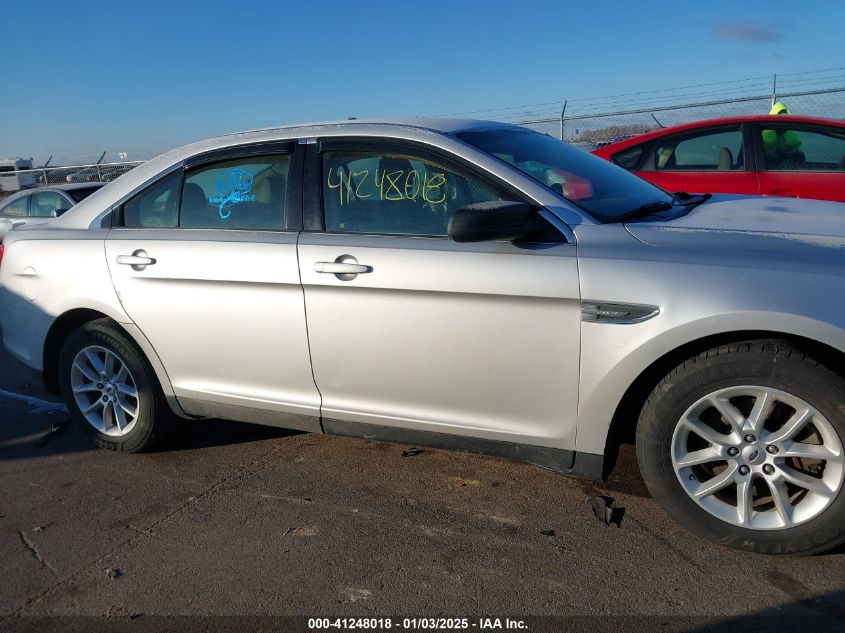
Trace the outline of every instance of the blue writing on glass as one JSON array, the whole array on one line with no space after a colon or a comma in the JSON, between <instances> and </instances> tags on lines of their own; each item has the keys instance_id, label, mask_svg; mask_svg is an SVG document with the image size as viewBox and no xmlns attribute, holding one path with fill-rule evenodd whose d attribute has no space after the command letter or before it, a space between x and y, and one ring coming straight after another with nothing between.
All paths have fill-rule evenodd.
<instances>
[{"instance_id":1,"label":"blue writing on glass","mask_svg":"<svg viewBox=\"0 0 845 633\"><path fill-rule=\"evenodd\" d=\"M231 216L233 205L244 202L253 202L257 199L255 195L250 195L253 183L253 176L248 172L239 168L234 168L217 177L215 184L215 197L209 198L209 202L218 206L219 217L225 220Z\"/></svg>"}]
</instances>

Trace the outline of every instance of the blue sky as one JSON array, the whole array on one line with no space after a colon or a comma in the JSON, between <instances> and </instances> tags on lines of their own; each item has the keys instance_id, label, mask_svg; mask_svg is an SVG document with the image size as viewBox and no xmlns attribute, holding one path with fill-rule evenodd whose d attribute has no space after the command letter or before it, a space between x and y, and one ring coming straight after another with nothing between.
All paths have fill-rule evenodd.
<instances>
[{"instance_id":1,"label":"blue sky","mask_svg":"<svg viewBox=\"0 0 845 633\"><path fill-rule=\"evenodd\" d=\"M103 149L138 156L220 133L277 124L348 117L437 115L663 88L845 66L845 46L842 42L845 3L816 1L804 8L794 1L622 2L489 2L428 0L413 3L321 0L311 2L186 0L141 0L137 2L40 0L4 3L0 15L0 39L5 56L0 80L0 157L19 155L43 160L52 153L58 160L96 158Z\"/></svg>"}]
</instances>

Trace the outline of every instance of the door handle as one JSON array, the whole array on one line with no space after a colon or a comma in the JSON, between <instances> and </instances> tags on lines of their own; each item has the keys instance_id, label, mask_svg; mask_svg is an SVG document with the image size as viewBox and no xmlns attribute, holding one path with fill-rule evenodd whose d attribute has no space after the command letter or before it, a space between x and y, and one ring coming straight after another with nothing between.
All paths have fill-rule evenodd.
<instances>
[{"instance_id":1,"label":"door handle","mask_svg":"<svg viewBox=\"0 0 845 633\"><path fill-rule=\"evenodd\" d=\"M139 249L133 252L132 255L118 255L116 259L117 264L130 266L137 271L143 270L146 266L155 264L156 260L148 256L144 250Z\"/></svg>"},{"instance_id":2,"label":"door handle","mask_svg":"<svg viewBox=\"0 0 845 633\"><path fill-rule=\"evenodd\" d=\"M318 273L343 274L360 274L372 272L372 267L355 263L337 262L316 262L314 265L314 271Z\"/></svg>"}]
</instances>

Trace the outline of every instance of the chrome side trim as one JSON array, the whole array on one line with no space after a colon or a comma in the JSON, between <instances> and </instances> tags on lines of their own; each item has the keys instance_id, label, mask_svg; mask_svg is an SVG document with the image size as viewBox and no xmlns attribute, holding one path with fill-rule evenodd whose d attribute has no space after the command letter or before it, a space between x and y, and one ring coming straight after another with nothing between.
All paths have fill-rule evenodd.
<instances>
[{"instance_id":1,"label":"chrome side trim","mask_svg":"<svg viewBox=\"0 0 845 633\"><path fill-rule=\"evenodd\" d=\"M595 322L611 324L633 324L642 322L657 316L660 312L660 306L609 302L597 301L583 301L581 309L582 315L582 322Z\"/></svg>"}]
</instances>

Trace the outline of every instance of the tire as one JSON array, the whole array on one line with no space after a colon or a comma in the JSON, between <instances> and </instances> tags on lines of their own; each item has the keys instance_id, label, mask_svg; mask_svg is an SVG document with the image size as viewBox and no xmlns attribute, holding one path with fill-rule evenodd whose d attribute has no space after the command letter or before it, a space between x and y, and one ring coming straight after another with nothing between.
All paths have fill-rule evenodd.
<instances>
[{"instance_id":1,"label":"tire","mask_svg":"<svg viewBox=\"0 0 845 633\"><path fill-rule=\"evenodd\" d=\"M73 419L90 435L97 446L110 450L128 453L147 451L158 445L172 426L173 415L168 406L154 372L144 356L132 340L109 319L102 319L84 324L72 332L65 341L59 355L58 368L60 389ZM97 378L95 367L111 370L105 378ZM95 407L89 414L84 411L90 406ZM126 368L118 371L119 363Z\"/></svg>"},{"instance_id":2,"label":"tire","mask_svg":"<svg viewBox=\"0 0 845 633\"><path fill-rule=\"evenodd\" d=\"M845 379L784 340L766 339L725 345L699 354L673 369L653 390L641 412L636 434L637 454L644 481L655 499L675 521L696 535L725 546L765 554L809 555L823 552L845 542L845 506L843 452L845 438Z\"/></svg>"}]
</instances>

